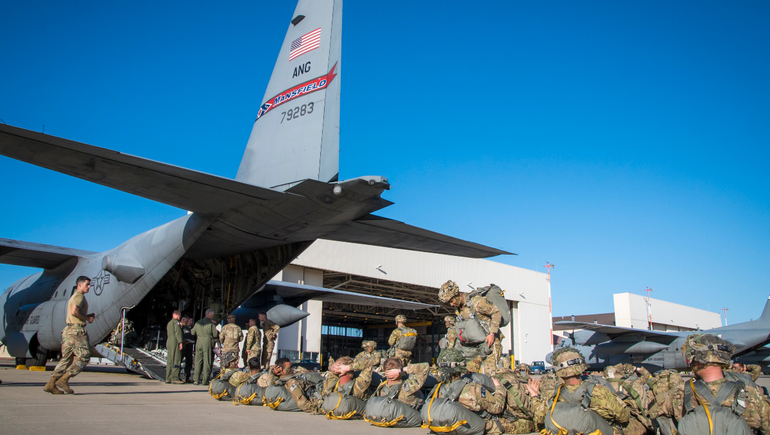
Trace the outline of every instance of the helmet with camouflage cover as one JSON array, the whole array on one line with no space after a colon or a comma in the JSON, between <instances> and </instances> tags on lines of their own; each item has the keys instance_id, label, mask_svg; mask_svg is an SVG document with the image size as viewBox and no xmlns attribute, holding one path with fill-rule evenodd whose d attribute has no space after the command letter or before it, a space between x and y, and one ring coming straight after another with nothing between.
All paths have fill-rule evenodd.
<instances>
[{"instance_id":1,"label":"helmet with camouflage cover","mask_svg":"<svg viewBox=\"0 0 770 435\"><path fill-rule=\"evenodd\" d=\"M462 374L467 373L468 370L465 363L465 359L461 351L457 349L451 349L447 348L442 350L436 359L436 364L438 367L444 381L449 380L453 374Z\"/></svg>"},{"instance_id":2,"label":"helmet with camouflage cover","mask_svg":"<svg viewBox=\"0 0 770 435\"><path fill-rule=\"evenodd\" d=\"M524 372L522 373L528 374L531 368L528 364L524 363L519 363L521 364L517 365L515 371L518 372Z\"/></svg>"},{"instance_id":3,"label":"helmet with camouflage cover","mask_svg":"<svg viewBox=\"0 0 770 435\"><path fill-rule=\"evenodd\" d=\"M438 294L439 303L448 304L452 299L460 294L459 288L455 282L450 280L441 285Z\"/></svg>"},{"instance_id":4,"label":"helmet with camouflage cover","mask_svg":"<svg viewBox=\"0 0 770 435\"><path fill-rule=\"evenodd\" d=\"M377 343L375 341L369 340L364 340L362 343L362 348L366 348L369 347L373 348L373 349L377 347Z\"/></svg>"},{"instance_id":5,"label":"helmet with camouflage cover","mask_svg":"<svg viewBox=\"0 0 770 435\"><path fill-rule=\"evenodd\" d=\"M395 318L395 322L398 323L406 323L407 321L407 319L405 315L397 315Z\"/></svg>"},{"instance_id":6,"label":"helmet with camouflage cover","mask_svg":"<svg viewBox=\"0 0 770 435\"><path fill-rule=\"evenodd\" d=\"M228 366L232 363L236 361L237 361L238 357L236 353L234 352L227 352L222 355L220 362L221 366L226 368Z\"/></svg>"},{"instance_id":7,"label":"helmet with camouflage cover","mask_svg":"<svg viewBox=\"0 0 770 435\"><path fill-rule=\"evenodd\" d=\"M588 365L585 363L585 359L579 351L571 347L565 347L559 349L553 353L551 360L555 370L556 375L561 378L576 376L579 376L588 369Z\"/></svg>"},{"instance_id":8,"label":"helmet with camouflage cover","mask_svg":"<svg viewBox=\"0 0 770 435\"><path fill-rule=\"evenodd\" d=\"M685 345L682 348L682 352L685 359L690 366L696 361L705 364L713 364L723 366L728 366L735 348L731 343L713 334L692 334L687 337Z\"/></svg>"},{"instance_id":9,"label":"helmet with camouflage cover","mask_svg":"<svg viewBox=\"0 0 770 435\"><path fill-rule=\"evenodd\" d=\"M454 326L456 322L456 320L455 316L445 316L444 318L444 322L449 324L449 326Z\"/></svg>"}]
</instances>

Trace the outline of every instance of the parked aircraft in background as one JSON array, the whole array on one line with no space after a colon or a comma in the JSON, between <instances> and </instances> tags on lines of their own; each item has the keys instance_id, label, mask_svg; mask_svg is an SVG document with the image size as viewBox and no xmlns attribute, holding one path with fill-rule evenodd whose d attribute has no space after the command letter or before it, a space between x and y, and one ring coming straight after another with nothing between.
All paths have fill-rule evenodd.
<instances>
[{"instance_id":1,"label":"parked aircraft in background","mask_svg":"<svg viewBox=\"0 0 770 435\"><path fill-rule=\"evenodd\" d=\"M0 154L190 211L190 214L136 236L108 252L92 252L5 239L0 240L0 262L44 269L9 286L0 296L3 316L0 338L12 356L41 366L50 351L59 350L67 303L79 275L93 278L88 307L97 317L88 329L92 344L102 341L119 322L122 307L135 307L151 292L163 292L164 297L142 309L141 318L161 319L177 307L200 314L205 307L216 305L221 313L232 312L260 291L269 292L241 308L252 310L308 299L314 294L333 298L319 289L306 288L302 299L281 290L265 290L266 283L318 238L478 258L508 253L370 214L391 204L380 195L391 187L385 177L368 175L338 182L342 0L300 0L291 20L263 100L259 102L256 118L235 180L224 178L6 125L0 125Z\"/></svg>"},{"instance_id":2,"label":"parked aircraft in background","mask_svg":"<svg viewBox=\"0 0 770 435\"><path fill-rule=\"evenodd\" d=\"M685 370L689 367L682 354L682 348L686 339L693 331L674 332L670 331L652 331L589 323L564 321L553 324L580 331L570 333L556 347L572 346L578 349L585 358L590 370L600 370L608 366L624 363L643 366L652 372L663 369ZM759 319L733 325L701 331L718 335L736 346L734 357L751 358L755 355L769 355L762 347L770 342L770 297ZM552 354L548 354L546 359L550 364Z\"/></svg>"}]
</instances>

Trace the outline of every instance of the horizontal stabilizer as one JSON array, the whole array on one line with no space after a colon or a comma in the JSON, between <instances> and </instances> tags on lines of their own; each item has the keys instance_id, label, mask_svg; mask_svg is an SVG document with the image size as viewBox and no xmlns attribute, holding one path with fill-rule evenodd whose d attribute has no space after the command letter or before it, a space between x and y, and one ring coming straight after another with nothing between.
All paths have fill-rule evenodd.
<instances>
[{"instance_id":1,"label":"horizontal stabilizer","mask_svg":"<svg viewBox=\"0 0 770 435\"><path fill-rule=\"evenodd\" d=\"M285 198L287 194L184 168L134 156L61 138L6 125L0 124L0 154L29 163L176 207L202 214L218 214L228 209L239 207L249 202L260 203L267 200Z\"/></svg>"},{"instance_id":2,"label":"horizontal stabilizer","mask_svg":"<svg viewBox=\"0 0 770 435\"><path fill-rule=\"evenodd\" d=\"M409 250L475 258L484 258L512 253L459 239L413 226L397 221L373 215L367 215L348 223L340 229L324 236L322 238L337 241L365 244Z\"/></svg>"},{"instance_id":3,"label":"horizontal stabilizer","mask_svg":"<svg viewBox=\"0 0 770 435\"><path fill-rule=\"evenodd\" d=\"M52 269L72 258L85 257L97 254L96 252L86 251L54 246L8 239L4 239L0 238L0 263L13 265L48 269Z\"/></svg>"}]
</instances>

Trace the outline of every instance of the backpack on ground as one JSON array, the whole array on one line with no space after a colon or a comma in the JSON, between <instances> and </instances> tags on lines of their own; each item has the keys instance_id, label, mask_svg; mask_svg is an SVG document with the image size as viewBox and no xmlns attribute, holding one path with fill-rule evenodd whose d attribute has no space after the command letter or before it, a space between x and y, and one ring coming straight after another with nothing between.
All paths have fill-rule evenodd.
<instances>
[{"instance_id":1,"label":"backpack on ground","mask_svg":"<svg viewBox=\"0 0 770 435\"><path fill-rule=\"evenodd\" d=\"M235 395L235 387L229 383L229 379L235 372L234 370L223 375L221 374L211 381L209 388L209 394L217 400L223 400L226 398L233 398Z\"/></svg>"},{"instance_id":2,"label":"backpack on ground","mask_svg":"<svg viewBox=\"0 0 770 435\"><path fill-rule=\"evenodd\" d=\"M235 397L233 400L235 404L241 404L258 406L263 404L264 388L260 387L256 382L255 378L253 382L250 380L239 385L236 391Z\"/></svg>"},{"instance_id":3,"label":"backpack on ground","mask_svg":"<svg viewBox=\"0 0 770 435\"><path fill-rule=\"evenodd\" d=\"M276 411L295 412L300 412L302 411L294 400L290 393L283 384L278 382L267 387L264 391L264 397L263 401L265 406L267 406Z\"/></svg>"}]
</instances>

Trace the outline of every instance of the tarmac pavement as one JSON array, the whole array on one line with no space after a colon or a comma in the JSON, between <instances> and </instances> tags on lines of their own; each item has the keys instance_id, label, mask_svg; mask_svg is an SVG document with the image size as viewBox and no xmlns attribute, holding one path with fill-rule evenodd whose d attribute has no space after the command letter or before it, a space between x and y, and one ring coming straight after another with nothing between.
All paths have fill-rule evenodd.
<instances>
[{"instance_id":1,"label":"tarmac pavement","mask_svg":"<svg viewBox=\"0 0 770 435\"><path fill-rule=\"evenodd\" d=\"M0 365L0 433L10 435L16 434L45 433L60 435L114 434L177 433L193 434L204 433L218 434L254 431L263 434L359 435L363 433L384 435L427 434L428 430L418 428L406 429L379 428L362 421L345 421L327 420L324 416L312 415L301 412L294 413L278 412L262 406L233 405L231 401L218 402L209 395L206 387L189 384L171 385L137 375L113 366L89 365L85 371L72 380L70 386L76 391L76 395L53 395L42 390L55 365L48 363L47 372L16 370L13 360L2 359ZM770 377L762 376L757 384L770 388Z\"/></svg>"}]
</instances>

